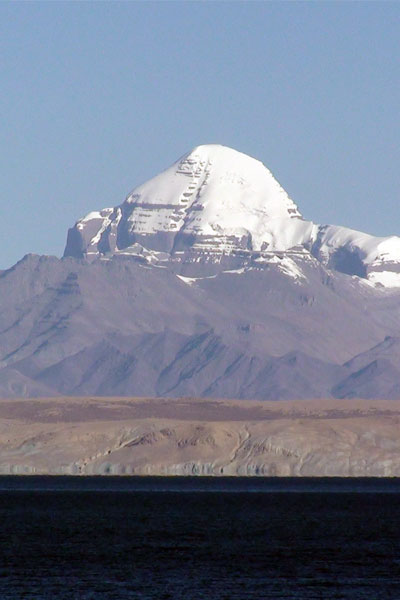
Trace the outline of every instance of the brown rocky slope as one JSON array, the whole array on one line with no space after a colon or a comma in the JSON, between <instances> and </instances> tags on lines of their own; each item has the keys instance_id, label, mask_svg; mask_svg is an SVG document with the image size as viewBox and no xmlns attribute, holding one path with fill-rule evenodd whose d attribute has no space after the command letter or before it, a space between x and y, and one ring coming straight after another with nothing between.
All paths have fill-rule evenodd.
<instances>
[{"instance_id":1,"label":"brown rocky slope","mask_svg":"<svg viewBox=\"0 0 400 600\"><path fill-rule=\"evenodd\" d=\"M295 476L400 476L400 405L395 401L338 400L288 401L274 402L182 399L106 398L46 398L44 399L0 400L0 474L72 474L81 475L104 474L136 475Z\"/></svg>"}]
</instances>

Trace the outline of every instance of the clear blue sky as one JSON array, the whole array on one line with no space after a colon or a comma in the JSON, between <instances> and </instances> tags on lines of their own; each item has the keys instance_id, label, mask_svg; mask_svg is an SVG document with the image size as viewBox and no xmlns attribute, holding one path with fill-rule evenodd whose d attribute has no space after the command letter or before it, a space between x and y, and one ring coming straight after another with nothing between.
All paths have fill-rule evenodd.
<instances>
[{"instance_id":1,"label":"clear blue sky","mask_svg":"<svg viewBox=\"0 0 400 600\"><path fill-rule=\"evenodd\" d=\"M62 255L68 227L89 211L121 203L131 188L151 177L198 143L222 143L257 157L266 163L299 206L305 217L317 222L342 224L380 235L400 234L400 149L399 142L400 76L400 2L197 2L86 2L0 3L0 58L1 80L0 105L0 269L10 266L28 252Z\"/></svg>"}]
</instances>

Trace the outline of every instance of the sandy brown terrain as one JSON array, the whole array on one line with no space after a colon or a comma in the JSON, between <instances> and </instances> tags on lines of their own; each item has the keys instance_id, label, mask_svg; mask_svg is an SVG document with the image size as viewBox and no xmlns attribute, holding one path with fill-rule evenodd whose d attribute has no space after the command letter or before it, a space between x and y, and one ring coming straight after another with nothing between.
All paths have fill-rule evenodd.
<instances>
[{"instance_id":1,"label":"sandy brown terrain","mask_svg":"<svg viewBox=\"0 0 400 600\"><path fill-rule=\"evenodd\" d=\"M156 475L243 475L288 476L400 476L400 403L393 401L338 400L290 401L271 402L181 399L107 398L48 398L40 399L0 400L0 474L115 474Z\"/></svg>"}]
</instances>

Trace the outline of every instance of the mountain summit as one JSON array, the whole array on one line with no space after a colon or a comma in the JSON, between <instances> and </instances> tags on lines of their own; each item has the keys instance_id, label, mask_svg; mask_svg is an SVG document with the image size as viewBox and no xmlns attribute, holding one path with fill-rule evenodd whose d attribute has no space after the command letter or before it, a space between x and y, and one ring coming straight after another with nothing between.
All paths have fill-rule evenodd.
<instances>
[{"instance_id":1,"label":"mountain summit","mask_svg":"<svg viewBox=\"0 0 400 600\"><path fill-rule=\"evenodd\" d=\"M314 257L328 268L367 279L372 283L389 287L400 286L400 237L379 238L343 227L317 224L304 220L296 205L266 167L259 161L235 150L219 145L201 145L186 154L165 171L133 190L121 205L90 213L69 230L64 256L92 259L96 257L123 254L139 257L154 264L167 263L183 275L211 275L222 270L259 267L283 253L289 256Z\"/></svg>"},{"instance_id":2,"label":"mountain summit","mask_svg":"<svg viewBox=\"0 0 400 600\"><path fill-rule=\"evenodd\" d=\"M168 169L132 191L121 206L91 213L77 223L70 232L65 255L70 256L87 256L119 252L130 252L131 247L138 243L150 250L172 254L191 248L202 248L218 254L230 252L233 248L259 250L265 246L269 233L268 225L271 220L284 220L301 216L296 206L266 167L259 161L237 151L220 145L203 145L195 148L176 162Z\"/></svg>"},{"instance_id":3,"label":"mountain summit","mask_svg":"<svg viewBox=\"0 0 400 600\"><path fill-rule=\"evenodd\" d=\"M197 147L159 175L133 190L121 205L91 213L70 229L64 258L28 255L0 276L0 397L46 396L65 395L232 398L273 400L309 398L400 398L400 237L379 238L343 227L317 224L307 221L264 164L234 150L216 144Z\"/></svg>"}]
</instances>

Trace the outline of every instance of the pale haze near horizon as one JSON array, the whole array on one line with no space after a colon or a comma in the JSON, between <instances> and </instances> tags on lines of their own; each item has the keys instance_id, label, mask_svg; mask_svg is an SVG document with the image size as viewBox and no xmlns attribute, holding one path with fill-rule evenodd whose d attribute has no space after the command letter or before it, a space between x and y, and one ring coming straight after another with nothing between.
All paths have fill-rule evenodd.
<instances>
[{"instance_id":1,"label":"pale haze near horizon","mask_svg":"<svg viewBox=\"0 0 400 600\"><path fill-rule=\"evenodd\" d=\"M4 3L0 4L1 134L0 191L0 268L8 268L28 252L62 255L68 227L89 211L120 204L131 189L159 172L197 144L222 143L264 161L297 204L305 217L319 223L334 223L380 235L400 234L400 223L397 217L400 197L399 142L400 3L336 3L208 3Z\"/></svg>"}]
</instances>

